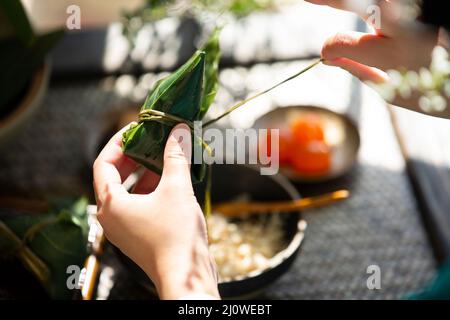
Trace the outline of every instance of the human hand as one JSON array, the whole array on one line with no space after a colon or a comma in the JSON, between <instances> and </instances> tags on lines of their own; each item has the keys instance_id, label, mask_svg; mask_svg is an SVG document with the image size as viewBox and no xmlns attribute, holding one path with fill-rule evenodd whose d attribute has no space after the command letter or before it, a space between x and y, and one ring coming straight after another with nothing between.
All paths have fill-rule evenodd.
<instances>
[{"instance_id":1,"label":"human hand","mask_svg":"<svg viewBox=\"0 0 450 320\"><path fill-rule=\"evenodd\" d=\"M327 40L323 46L321 54L325 64L343 68L362 80L377 83L389 80L384 72L391 69L402 70L418 70L422 67L429 67L431 60L431 52L438 43L438 29L427 26L417 21L405 19L398 7L399 0L389 1L381 0L374 2L380 10L378 25L372 33L355 32L351 31L338 33ZM372 12L366 13L365 9L349 6L353 1L337 0L305 0L311 3L328 6L356 13L366 21ZM369 3L369 1L362 1L362 3Z\"/></svg>"},{"instance_id":2,"label":"human hand","mask_svg":"<svg viewBox=\"0 0 450 320\"><path fill-rule=\"evenodd\" d=\"M190 177L191 135L187 125L181 124L173 129L167 142L164 155L164 169L161 177L148 170L136 184L132 193L127 192L121 183L138 167L135 162L123 154L121 147L122 135L126 128L115 134L101 152L94 164L94 186L98 209L97 215L108 239L142 268L153 281L162 299L175 299L192 294L199 293L207 294L219 298L217 287L217 275L213 259L209 253L206 226L202 211L194 195Z\"/></svg>"},{"instance_id":3,"label":"human hand","mask_svg":"<svg viewBox=\"0 0 450 320\"><path fill-rule=\"evenodd\" d=\"M367 83L380 84L390 82L387 86L393 86L393 82L399 79L390 79L386 71L393 70L402 72L407 71L419 71L422 67L429 68L431 62L433 49L438 45L446 46L447 40L447 35L444 30L426 25L405 15L405 9L400 6L401 0L388 1L384 0L373 1L376 7L368 7L372 1L354 0L356 1L336 0L305 0L314 4L323 5L356 13L367 22L374 22L375 13L372 9L378 10L379 21L372 25L374 33L348 32L341 32L327 39L322 48L321 54L325 64L342 68ZM390 103L418 112L450 119L450 109L424 111L419 102L424 93L414 87L408 96L396 94ZM447 98L447 106L449 102Z\"/></svg>"}]
</instances>

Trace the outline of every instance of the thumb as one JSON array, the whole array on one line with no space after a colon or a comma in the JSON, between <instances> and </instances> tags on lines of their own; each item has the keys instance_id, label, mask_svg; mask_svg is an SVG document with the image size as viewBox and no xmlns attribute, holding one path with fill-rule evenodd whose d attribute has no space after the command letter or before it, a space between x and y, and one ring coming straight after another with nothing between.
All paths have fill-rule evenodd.
<instances>
[{"instance_id":1,"label":"thumb","mask_svg":"<svg viewBox=\"0 0 450 320\"><path fill-rule=\"evenodd\" d=\"M375 67L382 70L392 69L397 67L395 59L391 58L387 59L386 57L393 57L393 52L397 52L395 47L395 43L389 38L376 35L352 31L353 32L341 32L327 39L321 50L321 55L324 60L331 61L340 58L346 58L367 66Z\"/></svg>"},{"instance_id":2,"label":"thumb","mask_svg":"<svg viewBox=\"0 0 450 320\"><path fill-rule=\"evenodd\" d=\"M185 124L179 124L173 128L166 143L164 154L164 166L160 185L166 185L168 184L173 185L175 184L184 188L188 188L192 189L190 170L191 155L192 151L191 133L189 127Z\"/></svg>"}]
</instances>

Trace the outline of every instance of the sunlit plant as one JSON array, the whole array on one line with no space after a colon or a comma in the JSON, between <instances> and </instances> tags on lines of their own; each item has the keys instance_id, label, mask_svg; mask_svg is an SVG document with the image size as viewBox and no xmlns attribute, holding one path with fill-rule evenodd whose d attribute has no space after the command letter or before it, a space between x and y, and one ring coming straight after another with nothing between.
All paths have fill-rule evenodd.
<instances>
[{"instance_id":1,"label":"sunlit plant","mask_svg":"<svg viewBox=\"0 0 450 320\"><path fill-rule=\"evenodd\" d=\"M431 113L444 111L447 107L447 100L450 99L450 62L448 53L446 49L440 46L436 46L432 53L432 60L429 68L421 68L418 72L410 70L389 70L387 73L389 77L389 81L380 84L368 83L386 100L391 103L398 96L404 99L409 99L415 91L421 95L418 101L420 107L424 112Z\"/></svg>"},{"instance_id":2,"label":"sunlit plant","mask_svg":"<svg viewBox=\"0 0 450 320\"><path fill-rule=\"evenodd\" d=\"M136 35L145 23L157 21L168 16L183 17L190 17L203 24L207 21L214 20L219 16L224 14L231 15L238 18L246 16L254 12L275 8L282 3L292 1L292 0L195 0L147 0L144 5L136 10L123 13L123 31L127 38L133 43Z\"/></svg>"}]
</instances>

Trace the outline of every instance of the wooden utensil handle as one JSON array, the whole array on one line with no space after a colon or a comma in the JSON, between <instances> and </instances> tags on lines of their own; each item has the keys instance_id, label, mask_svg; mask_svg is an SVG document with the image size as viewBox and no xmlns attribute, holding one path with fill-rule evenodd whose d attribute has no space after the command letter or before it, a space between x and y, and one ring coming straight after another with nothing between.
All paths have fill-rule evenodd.
<instances>
[{"instance_id":1,"label":"wooden utensil handle","mask_svg":"<svg viewBox=\"0 0 450 320\"><path fill-rule=\"evenodd\" d=\"M213 211L219 212L226 216L237 216L246 213L256 214L260 213L277 212L290 212L308 209L310 208L317 207L329 204L348 198L349 194L348 190L340 190L322 195L300 199L293 201L267 202L241 202L243 203L235 202L225 203L214 206Z\"/></svg>"}]
</instances>

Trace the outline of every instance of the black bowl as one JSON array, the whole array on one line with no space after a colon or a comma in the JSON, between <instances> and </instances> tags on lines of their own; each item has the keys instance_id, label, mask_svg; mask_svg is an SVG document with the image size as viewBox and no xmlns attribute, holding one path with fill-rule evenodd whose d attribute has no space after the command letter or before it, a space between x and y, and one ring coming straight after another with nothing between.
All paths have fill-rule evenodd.
<instances>
[{"instance_id":1,"label":"black bowl","mask_svg":"<svg viewBox=\"0 0 450 320\"><path fill-rule=\"evenodd\" d=\"M299 194L289 181L280 175L268 176L261 175L258 168L241 165L213 165L212 203L218 202L229 201L243 194L248 194L253 201L274 201L298 199ZM301 217L301 212L291 214L282 214L286 247L269 261L269 267L263 271L253 272L243 278L219 283L219 290L222 298L228 299L235 298L249 298L254 297L288 270L296 257L301 245L306 227L306 223ZM155 292L153 285L147 276L137 265L118 250L116 250L121 261L132 274L138 282L151 291ZM195 192L200 204L203 204L205 183L195 185Z\"/></svg>"}]
</instances>

